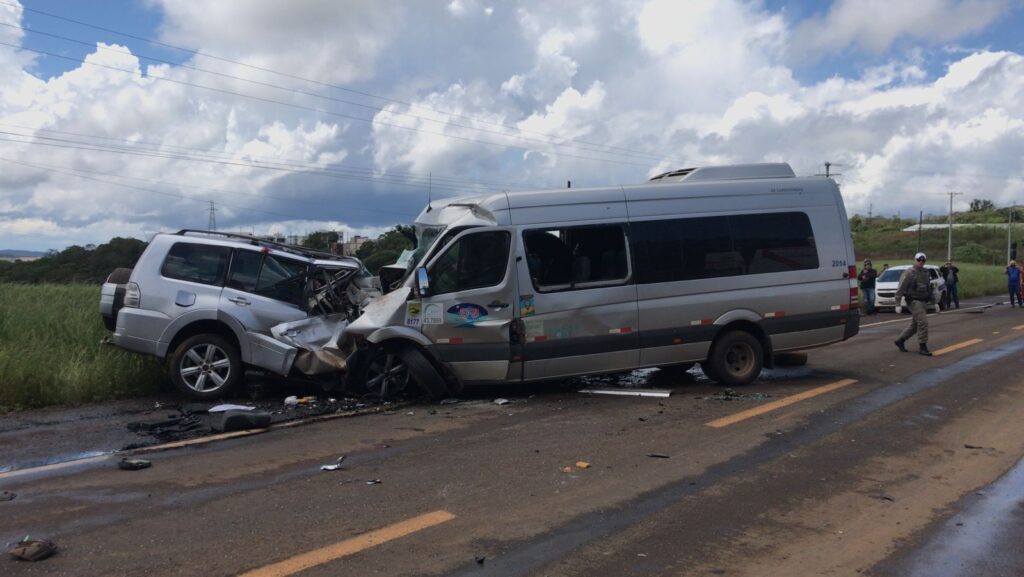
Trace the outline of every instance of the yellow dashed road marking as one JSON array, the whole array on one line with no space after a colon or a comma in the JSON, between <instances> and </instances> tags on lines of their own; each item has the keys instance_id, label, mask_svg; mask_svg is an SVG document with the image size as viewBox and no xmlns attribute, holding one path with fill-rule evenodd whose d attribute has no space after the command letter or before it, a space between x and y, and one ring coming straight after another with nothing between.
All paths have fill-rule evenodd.
<instances>
[{"instance_id":1,"label":"yellow dashed road marking","mask_svg":"<svg viewBox=\"0 0 1024 577\"><path fill-rule=\"evenodd\" d=\"M455 515L447 511L439 510L409 519L318 549L297 555L286 560L244 573L241 577L286 577L313 567L339 559L454 519Z\"/></svg>"},{"instance_id":2,"label":"yellow dashed road marking","mask_svg":"<svg viewBox=\"0 0 1024 577\"><path fill-rule=\"evenodd\" d=\"M983 342L984 339L976 338L949 346L938 350L933 353L935 356L939 356L945 354L959 350L978 343Z\"/></svg>"},{"instance_id":3,"label":"yellow dashed road marking","mask_svg":"<svg viewBox=\"0 0 1024 577\"><path fill-rule=\"evenodd\" d=\"M857 382L853 379L844 379L836 382L809 390L741 412L706 423L706 425L715 428L721 428L786 406L830 392Z\"/></svg>"}]
</instances>

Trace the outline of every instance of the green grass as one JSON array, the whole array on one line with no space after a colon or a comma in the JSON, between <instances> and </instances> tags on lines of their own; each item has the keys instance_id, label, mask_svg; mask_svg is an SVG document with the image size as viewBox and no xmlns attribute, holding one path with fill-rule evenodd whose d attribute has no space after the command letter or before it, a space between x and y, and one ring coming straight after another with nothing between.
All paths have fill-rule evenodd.
<instances>
[{"instance_id":1,"label":"green grass","mask_svg":"<svg viewBox=\"0 0 1024 577\"><path fill-rule=\"evenodd\" d=\"M0 411L60 404L75 404L150 394L157 391L164 380L164 372L158 360L100 344L100 339L107 334L98 311L99 285L25 285L0 283Z\"/></svg>"},{"instance_id":2,"label":"green grass","mask_svg":"<svg viewBox=\"0 0 1024 577\"><path fill-rule=\"evenodd\" d=\"M961 301L972 298L993 295L1005 295L1007 291L1007 279L1004 266L995 266L965 263L955 265L960 269L958 289L958 295ZM941 262L936 264L941 266Z\"/></svg>"}]
</instances>

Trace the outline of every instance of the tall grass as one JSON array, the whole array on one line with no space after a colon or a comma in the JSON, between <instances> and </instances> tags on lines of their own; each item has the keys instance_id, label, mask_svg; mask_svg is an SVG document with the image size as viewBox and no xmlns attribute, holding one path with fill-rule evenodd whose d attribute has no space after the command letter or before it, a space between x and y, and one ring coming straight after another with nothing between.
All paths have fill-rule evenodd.
<instances>
[{"instance_id":1,"label":"tall grass","mask_svg":"<svg viewBox=\"0 0 1024 577\"><path fill-rule=\"evenodd\" d=\"M1004 266L993 266L967 263L961 264L956 265L960 270L959 274L958 295L961 301L965 299L991 295L1007 295L1007 279ZM941 266L942 262L936 262L937 266Z\"/></svg>"},{"instance_id":2,"label":"tall grass","mask_svg":"<svg viewBox=\"0 0 1024 577\"><path fill-rule=\"evenodd\" d=\"M157 391L165 377L159 360L100 345L101 338L107 334L98 312L99 285L25 285L0 283L0 410L61 404L73 404L148 394Z\"/></svg>"}]
</instances>

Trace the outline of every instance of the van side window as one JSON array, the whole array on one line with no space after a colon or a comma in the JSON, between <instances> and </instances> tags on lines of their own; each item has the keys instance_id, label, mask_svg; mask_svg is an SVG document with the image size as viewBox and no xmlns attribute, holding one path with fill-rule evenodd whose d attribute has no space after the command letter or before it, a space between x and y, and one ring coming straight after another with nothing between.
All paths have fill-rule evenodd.
<instances>
[{"instance_id":1,"label":"van side window","mask_svg":"<svg viewBox=\"0 0 1024 577\"><path fill-rule=\"evenodd\" d=\"M629 277L629 271L624 230L621 225L597 225L577 227L526 230L523 234L527 263L534 286L539 291L562 290L592 283L617 284L624 282Z\"/></svg>"},{"instance_id":2,"label":"van side window","mask_svg":"<svg viewBox=\"0 0 1024 577\"><path fill-rule=\"evenodd\" d=\"M818 268L817 248L808 216L801 212L672 219L637 222L631 225L632 244L635 252L637 281L644 284L812 269Z\"/></svg>"},{"instance_id":3,"label":"van side window","mask_svg":"<svg viewBox=\"0 0 1024 577\"><path fill-rule=\"evenodd\" d=\"M788 212L751 215L738 215L729 217L734 249L742 259L745 274L755 274L813 269L818 268L818 255L813 233L808 216L801 212Z\"/></svg>"},{"instance_id":4,"label":"van side window","mask_svg":"<svg viewBox=\"0 0 1024 577\"><path fill-rule=\"evenodd\" d=\"M170 248L161 268L161 275L168 278L211 285L223 285L231 248L229 247L189 243L176 243Z\"/></svg>"},{"instance_id":5,"label":"van side window","mask_svg":"<svg viewBox=\"0 0 1024 577\"><path fill-rule=\"evenodd\" d=\"M498 285L504 280L508 265L510 241L511 235L505 231L485 231L478 233L468 234L452 242L430 267L428 271L432 294L443 294Z\"/></svg>"}]
</instances>

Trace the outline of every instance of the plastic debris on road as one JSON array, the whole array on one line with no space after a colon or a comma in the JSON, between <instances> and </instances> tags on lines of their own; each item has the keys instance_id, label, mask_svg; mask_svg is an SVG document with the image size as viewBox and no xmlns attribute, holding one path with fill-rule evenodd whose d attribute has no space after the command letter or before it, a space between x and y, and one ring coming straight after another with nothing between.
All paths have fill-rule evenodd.
<instances>
[{"instance_id":1,"label":"plastic debris on road","mask_svg":"<svg viewBox=\"0 0 1024 577\"><path fill-rule=\"evenodd\" d=\"M45 559L57 552L57 547L53 542L45 540L30 540L27 535L25 539L19 542L8 551L9 555L15 559L22 561L29 561L33 562Z\"/></svg>"},{"instance_id":2,"label":"plastic debris on road","mask_svg":"<svg viewBox=\"0 0 1024 577\"><path fill-rule=\"evenodd\" d=\"M587 469L591 467L591 465L589 462L581 461L577 461L575 466L579 469Z\"/></svg>"},{"instance_id":3,"label":"plastic debris on road","mask_svg":"<svg viewBox=\"0 0 1024 577\"><path fill-rule=\"evenodd\" d=\"M336 471L342 469L343 465L342 464L346 457L343 455L337 459L336 463L327 465L323 465L319 468L324 471Z\"/></svg>"},{"instance_id":4,"label":"plastic debris on road","mask_svg":"<svg viewBox=\"0 0 1024 577\"><path fill-rule=\"evenodd\" d=\"M505 405L510 403L511 402L507 399L503 398L498 398L493 401L494 404L499 405Z\"/></svg>"},{"instance_id":5,"label":"plastic debris on road","mask_svg":"<svg viewBox=\"0 0 1024 577\"><path fill-rule=\"evenodd\" d=\"M383 482L379 479L373 479L371 480L366 481L367 486L368 485L377 485L382 483Z\"/></svg>"},{"instance_id":6,"label":"plastic debris on road","mask_svg":"<svg viewBox=\"0 0 1024 577\"><path fill-rule=\"evenodd\" d=\"M658 453L648 453L646 457L655 458L667 459L671 457L670 456L666 454Z\"/></svg>"},{"instance_id":7,"label":"plastic debris on road","mask_svg":"<svg viewBox=\"0 0 1024 577\"><path fill-rule=\"evenodd\" d=\"M0 502L10 501L17 497L15 493L8 491L0 491Z\"/></svg>"},{"instance_id":8,"label":"plastic debris on road","mask_svg":"<svg viewBox=\"0 0 1024 577\"><path fill-rule=\"evenodd\" d=\"M118 464L118 467L123 470L127 470L131 471L144 469L151 467L151 461L140 459L130 459L126 457L121 460Z\"/></svg>"},{"instance_id":9,"label":"plastic debris on road","mask_svg":"<svg viewBox=\"0 0 1024 577\"><path fill-rule=\"evenodd\" d=\"M221 404L211 407L206 411L209 413L215 413L235 410L240 411L251 411L256 409L256 407L252 406L233 404L228 403L226 404Z\"/></svg>"}]
</instances>

